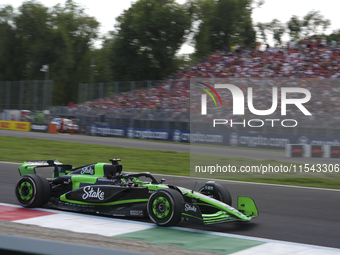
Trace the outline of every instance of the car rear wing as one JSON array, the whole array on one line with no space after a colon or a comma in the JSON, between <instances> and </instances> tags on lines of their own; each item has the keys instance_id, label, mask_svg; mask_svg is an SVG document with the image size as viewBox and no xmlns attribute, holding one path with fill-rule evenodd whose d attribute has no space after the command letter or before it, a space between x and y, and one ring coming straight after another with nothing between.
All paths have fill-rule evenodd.
<instances>
[{"instance_id":1,"label":"car rear wing","mask_svg":"<svg viewBox=\"0 0 340 255\"><path fill-rule=\"evenodd\" d=\"M46 166L45 167L58 165L62 165L62 163L57 160L39 160L37 161L25 161L24 164L26 163L27 166L31 166L42 167Z\"/></svg>"},{"instance_id":2,"label":"car rear wing","mask_svg":"<svg viewBox=\"0 0 340 255\"><path fill-rule=\"evenodd\" d=\"M59 173L58 168L62 167L63 168L68 168L66 169L72 168L72 166L63 164L57 160L38 160L36 161L26 161L18 168L20 176L22 176L28 174L36 174L36 173L35 169L39 167L39 168L46 167L54 167L54 175L56 171Z\"/></svg>"}]
</instances>

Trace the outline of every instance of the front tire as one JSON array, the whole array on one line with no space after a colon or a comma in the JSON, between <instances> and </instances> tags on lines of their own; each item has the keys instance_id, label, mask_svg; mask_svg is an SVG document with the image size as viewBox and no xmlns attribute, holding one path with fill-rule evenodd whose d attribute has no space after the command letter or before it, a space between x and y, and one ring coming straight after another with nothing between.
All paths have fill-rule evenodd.
<instances>
[{"instance_id":1,"label":"front tire","mask_svg":"<svg viewBox=\"0 0 340 255\"><path fill-rule=\"evenodd\" d=\"M184 200L183 196L176 190L168 188L170 189L161 189L153 193L150 197L147 204L147 208L148 214L151 220L155 223L160 226L172 226L178 224L181 220L182 213L181 210L182 204Z\"/></svg>"},{"instance_id":2,"label":"front tire","mask_svg":"<svg viewBox=\"0 0 340 255\"><path fill-rule=\"evenodd\" d=\"M227 188L226 188L220 184L212 182L207 182L204 186L200 188L198 192L202 193L202 194L213 198L231 206L232 204L232 199L230 194Z\"/></svg>"},{"instance_id":3,"label":"front tire","mask_svg":"<svg viewBox=\"0 0 340 255\"><path fill-rule=\"evenodd\" d=\"M32 208L35 207L41 207L47 203L50 196L50 185L48 181L43 177L36 174L29 174L21 177L18 181L15 188L15 192L18 202L24 207Z\"/></svg>"}]
</instances>

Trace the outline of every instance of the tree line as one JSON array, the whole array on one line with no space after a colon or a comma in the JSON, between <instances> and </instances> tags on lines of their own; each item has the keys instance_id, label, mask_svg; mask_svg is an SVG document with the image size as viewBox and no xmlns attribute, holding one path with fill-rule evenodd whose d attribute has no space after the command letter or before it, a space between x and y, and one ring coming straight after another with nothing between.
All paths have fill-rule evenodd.
<instances>
[{"instance_id":1,"label":"tree line","mask_svg":"<svg viewBox=\"0 0 340 255\"><path fill-rule=\"evenodd\" d=\"M271 22L263 23L260 22L255 25L259 32L259 36L262 41L267 44L268 42L268 37L271 35L276 47L282 46L283 42L283 37L286 33L291 41L298 42L311 36L320 37L329 37L331 40L336 32L333 33L331 37L325 35L326 30L331 26L331 20L327 19L318 11L312 10L307 13L306 15L301 18L295 15L290 18L288 22L283 23L277 19L273 19Z\"/></svg>"},{"instance_id":2,"label":"tree line","mask_svg":"<svg viewBox=\"0 0 340 255\"><path fill-rule=\"evenodd\" d=\"M319 33L325 30L331 23L317 12L312 12L301 19L294 15L286 25L277 20L267 23L254 24L251 16L254 9L263 4L263 0L187 0L185 4L179 4L174 0L139 0L135 2L117 18L113 29L103 38L99 37L99 23L96 18L87 15L83 7L72 0L68 0L63 4L58 4L50 9L37 1L25 1L19 8L15 9L10 5L0 6L0 81L43 80L46 75L40 71L43 65L49 65L49 78L53 80L53 105L65 105L70 101L77 101L79 83L123 81L161 80L178 71L181 67L199 60L203 57L216 50L228 49L235 44L248 48L255 47L257 40L265 42L271 33L278 46L282 44L282 36L288 31L291 38L297 40L312 33ZM177 55L183 43L190 43L196 49L189 57ZM99 39L103 42L99 49L94 46L94 42Z\"/></svg>"}]
</instances>

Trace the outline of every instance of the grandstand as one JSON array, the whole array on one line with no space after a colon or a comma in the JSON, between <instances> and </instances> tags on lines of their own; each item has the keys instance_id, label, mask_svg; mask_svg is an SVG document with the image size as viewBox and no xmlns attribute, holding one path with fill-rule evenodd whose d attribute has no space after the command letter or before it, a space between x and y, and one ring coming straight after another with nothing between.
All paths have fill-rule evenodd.
<instances>
[{"instance_id":1,"label":"grandstand","mask_svg":"<svg viewBox=\"0 0 340 255\"><path fill-rule=\"evenodd\" d=\"M244 90L249 86L254 87L254 108L259 109L268 109L271 105L271 90L272 86L281 87L301 87L309 89L313 97L307 105L313 117L300 116L296 108L288 109L289 115L299 119L299 128L306 134L312 135L316 134L330 137L337 136L338 132L328 130L332 124L337 125L340 119L340 88L338 84L338 78L340 74L340 46L313 45L312 44L304 47L284 48L269 48L265 51L243 49L236 51L225 50L215 52L199 63L185 69L167 81L159 82L157 86L147 89L139 89L113 95L77 104L68 109L64 109L63 115L69 114L75 116L85 125L91 120L108 125L131 126L135 127L154 128L189 129L188 123L190 116L190 78L222 79L227 82L237 84ZM257 131L261 133L277 133L300 134L299 129L283 130L279 128L270 130L264 128ZM217 112L231 112L232 98ZM314 123L318 123L317 127L310 128ZM53 114L61 114L57 110ZM248 131L245 129L237 131Z\"/></svg>"}]
</instances>

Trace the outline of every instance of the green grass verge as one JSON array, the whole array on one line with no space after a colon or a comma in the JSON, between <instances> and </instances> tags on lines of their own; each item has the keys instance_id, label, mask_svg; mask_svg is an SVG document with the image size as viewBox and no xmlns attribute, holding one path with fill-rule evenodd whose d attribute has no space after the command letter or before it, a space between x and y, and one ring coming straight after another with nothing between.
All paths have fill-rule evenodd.
<instances>
[{"instance_id":1,"label":"green grass verge","mask_svg":"<svg viewBox=\"0 0 340 255\"><path fill-rule=\"evenodd\" d=\"M63 142L28 138L8 137L0 136L1 147L0 148L0 161L4 161L22 163L26 160L38 160L57 159L63 163L78 166L99 162L108 162L109 158L117 157L122 159L122 163L124 167L123 171L140 172L150 172L156 174L178 175L183 176L190 176L190 153L181 153L169 151L159 151L143 149L134 149L100 145L85 144L69 142ZM330 178L222 178L224 179L255 182L315 187L340 189L340 178ZM291 163L269 160L263 161L240 158L209 156L209 159L216 159L216 161L224 162L237 167L243 165L258 165L263 164L280 165L287 165ZM210 178L216 178L213 174Z\"/></svg>"}]
</instances>

